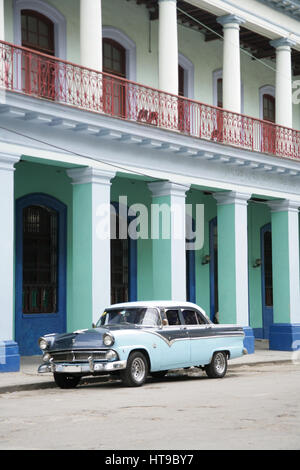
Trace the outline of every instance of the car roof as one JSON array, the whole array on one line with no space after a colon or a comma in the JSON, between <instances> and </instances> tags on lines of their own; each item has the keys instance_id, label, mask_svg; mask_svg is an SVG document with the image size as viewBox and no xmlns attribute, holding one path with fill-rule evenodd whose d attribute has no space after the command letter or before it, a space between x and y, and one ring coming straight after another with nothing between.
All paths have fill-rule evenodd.
<instances>
[{"instance_id":1,"label":"car roof","mask_svg":"<svg viewBox=\"0 0 300 470\"><path fill-rule=\"evenodd\" d=\"M118 308L132 308L136 307L143 308L148 307L171 308L177 308L182 307L191 308L195 308L199 310L206 315L204 310L202 308L195 304L190 302L182 301L183 302L177 301L136 301L134 302L130 302L114 304L110 305L107 309Z\"/></svg>"}]
</instances>

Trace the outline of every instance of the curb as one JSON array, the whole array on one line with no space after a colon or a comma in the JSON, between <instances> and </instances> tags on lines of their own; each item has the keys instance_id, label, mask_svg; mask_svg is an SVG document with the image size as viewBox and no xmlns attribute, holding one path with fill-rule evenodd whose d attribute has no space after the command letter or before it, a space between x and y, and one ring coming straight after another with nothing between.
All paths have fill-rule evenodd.
<instances>
[{"instance_id":1,"label":"curb","mask_svg":"<svg viewBox=\"0 0 300 470\"><path fill-rule=\"evenodd\" d=\"M10 385L0 387L0 394L11 393L15 392L28 391L49 389L58 388L53 379L48 382L30 383L26 384ZM239 364L229 363L228 365L228 369L235 369L245 367L250 367L264 365L286 364L294 362L290 359L282 359L278 360L260 361L248 363L237 363ZM106 382L109 375L104 376L92 377L89 378L87 377L83 379L82 384L92 384L100 382Z\"/></svg>"}]
</instances>

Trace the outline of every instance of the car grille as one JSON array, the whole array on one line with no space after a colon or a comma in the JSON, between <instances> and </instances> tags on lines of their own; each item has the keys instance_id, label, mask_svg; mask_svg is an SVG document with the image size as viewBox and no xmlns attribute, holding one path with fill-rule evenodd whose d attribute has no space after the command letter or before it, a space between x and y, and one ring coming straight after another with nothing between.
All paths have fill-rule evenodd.
<instances>
[{"instance_id":1,"label":"car grille","mask_svg":"<svg viewBox=\"0 0 300 470\"><path fill-rule=\"evenodd\" d=\"M95 351L97 352L89 351L67 351L63 352L50 352L51 356L52 357L54 362L87 362L90 357L94 360L105 360L106 352L108 351Z\"/></svg>"}]
</instances>

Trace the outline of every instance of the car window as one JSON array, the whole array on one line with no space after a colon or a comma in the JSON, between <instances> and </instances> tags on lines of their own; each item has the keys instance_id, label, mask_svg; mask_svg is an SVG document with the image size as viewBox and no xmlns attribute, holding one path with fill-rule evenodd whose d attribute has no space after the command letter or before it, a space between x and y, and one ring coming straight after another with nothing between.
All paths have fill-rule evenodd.
<instances>
[{"instance_id":1,"label":"car window","mask_svg":"<svg viewBox=\"0 0 300 470\"><path fill-rule=\"evenodd\" d=\"M182 310L182 314L186 325L196 325L198 324L196 314L196 312L192 310Z\"/></svg>"},{"instance_id":2,"label":"car window","mask_svg":"<svg viewBox=\"0 0 300 470\"><path fill-rule=\"evenodd\" d=\"M179 314L178 310L166 310L166 316L168 320L168 322L170 326L176 325L180 325L181 324L179 316Z\"/></svg>"},{"instance_id":3,"label":"car window","mask_svg":"<svg viewBox=\"0 0 300 470\"><path fill-rule=\"evenodd\" d=\"M207 322L203 316L198 312L196 312L196 314L198 321L199 324L207 324Z\"/></svg>"}]
</instances>

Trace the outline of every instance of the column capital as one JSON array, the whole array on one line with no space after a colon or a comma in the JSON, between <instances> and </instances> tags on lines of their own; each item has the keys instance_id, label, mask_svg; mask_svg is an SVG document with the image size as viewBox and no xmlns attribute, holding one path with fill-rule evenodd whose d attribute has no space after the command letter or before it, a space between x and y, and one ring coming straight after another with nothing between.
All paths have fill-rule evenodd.
<instances>
[{"instance_id":1,"label":"column capital","mask_svg":"<svg viewBox=\"0 0 300 470\"><path fill-rule=\"evenodd\" d=\"M296 45L296 42L295 42L288 38L280 38L270 41L270 45L275 48L277 49L280 48L290 48Z\"/></svg>"},{"instance_id":2,"label":"column capital","mask_svg":"<svg viewBox=\"0 0 300 470\"><path fill-rule=\"evenodd\" d=\"M111 185L111 179L115 177L116 172L93 168L91 167L86 167L82 168L78 168L67 170L67 174L72 180L72 185L81 184L87 184L89 183L105 185Z\"/></svg>"},{"instance_id":3,"label":"column capital","mask_svg":"<svg viewBox=\"0 0 300 470\"><path fill-rule=\"evenodd\" d=\"M233 204L244 205L246 206L248 201L251 197L251 193L243 193L235 191L230 191L228 192L218 192L213 194L213 196L217 201L218 205L226 205Z\"/></svg>"},{"instance_id":4,"label":"column capital","mask_svg":"<svg viewBox=\"0 0 300 470\"><path fill-rule=\"evenodd\" d=\"M300 202L300 201L289 200L285 199L286 200L276 200L270 201L266 204L270 207L272 213L281 212L299 212Z\"/></svg>"},{"instance_id":5,"label":"column capital","mask_svg":"<svg viewBox=\"0 0 300 470\"><path fill-rule=\"evenodd\" d=\"M14 165L19 162L21 158L21 154L17 154L3 153L1 151L0 156L0 170L13 171L15 170Z\"/></svg>"},{"instance_id":6,"label":"column capital","mask_svg":"<svg viewBox=\"0 0 300 470\"><path fill-rule=\"evenodd\" d=\"M190 189L190 185L183 185L167 181L164 181L160 182L148 183L148 187L151 192L153 197L168 196L179 196L184 197L186 196L186 192Z\"/></svg>"},{"instance_id":7,"label":"column capital","mask_svg":"<svg viewBox=\"0 0 300 470\"><path fill-rule=\"evenodd\" d=\"M233 25L237 25L238 26L245 23L245 20L242 18L236 15L233 15L229 14L227 15L221 16L217 18L217 22L223 26Z\"/></svg>"}]
</instances>

